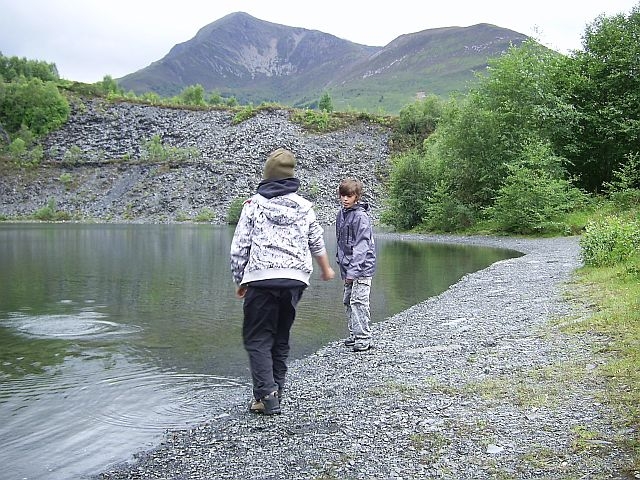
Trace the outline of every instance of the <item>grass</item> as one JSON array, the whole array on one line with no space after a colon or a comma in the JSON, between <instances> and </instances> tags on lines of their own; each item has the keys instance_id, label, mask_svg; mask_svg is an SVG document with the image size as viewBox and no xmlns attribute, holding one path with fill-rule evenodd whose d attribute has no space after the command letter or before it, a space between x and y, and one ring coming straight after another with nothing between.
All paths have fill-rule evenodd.
<instances>
[{"instance_id":1,"label":"grass","mask_svg":"<svg viewBox=\"0 0 640 480\"><path fill-rule=\"evenodd\" d=\"M619 440L620 446L632 452L633 462L628 469L632 472L640 472L640 278L628 264L620 264L610 267L584 267L578 271L576 290L581 298L589 302L594 313L589 317L563 327L567 332L588 332L606 336L610 341L601 348L601 353L607 354L609 361L600 367L600 373L607 379L606 402L616 413L621 422L626 426L628 434Z\"/></svg>"}]
</instances>

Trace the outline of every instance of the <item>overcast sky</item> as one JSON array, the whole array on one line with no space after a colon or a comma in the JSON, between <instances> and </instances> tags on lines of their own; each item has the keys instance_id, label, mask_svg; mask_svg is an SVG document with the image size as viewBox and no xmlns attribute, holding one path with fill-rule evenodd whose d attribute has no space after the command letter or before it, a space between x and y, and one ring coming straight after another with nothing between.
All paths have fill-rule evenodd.
<instances>
[{"instance_id":1,"label":"overcast sky","mask_svg":"<svg viewBox=\"0 0 640 480\"><path fill-rule=\"evenodd\" d=\"M345 0L306 1L302 0L176 0L0 0L0 52L6 56L17 56L56 64L62 78L92 83L100 80L107 74L117 78L140 69L165 56L174 45L189 40L204 26L234 12L245 12L259 19L288 26L317 30L354 42L371 46L383 46L403 34L447 26L468 26L480 23L488 23L534 37L543 44L564 53L581 48L581 38L586 26L600 15L629 14L639 0L539 0L526 2L489 0L445 0L441 1L393 0L377 5L369 1Z\"/></svg>"}]
</instances>

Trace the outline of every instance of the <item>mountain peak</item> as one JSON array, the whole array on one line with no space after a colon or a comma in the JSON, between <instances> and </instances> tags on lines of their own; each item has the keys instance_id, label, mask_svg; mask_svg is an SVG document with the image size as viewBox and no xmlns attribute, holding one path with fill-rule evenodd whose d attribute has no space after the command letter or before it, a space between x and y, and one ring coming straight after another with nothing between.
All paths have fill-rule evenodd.
<instances>
[{"instance_id":1,"label":"mountain peak","mask_svg":"<svg viewBox=\"0 0 640 480\"><path fill-rule=\"evenodd\" d=\"M225 97L235 97L242 103L275 102L292 106L312 106L326 90L330 92L335 107L356 108L363 110L397 112L403 106L413 101L418 91L446 96L453 90L461 88L474 77L474 71L486 68L487 58L503 53L511 44L518 44L527 39L525 35L488 24L480 24L469 27L444 27L401 35L384 47L372 47L351 42L320 31L282 25L258 19L247 13L239 11L227 15L201 28L192 39L176 45L160 60L118 80L122 88L140 93L150 91L169 96L177 94L187 86L200 84L208 91L214 91Z\"/></svg>"}]
</instances>

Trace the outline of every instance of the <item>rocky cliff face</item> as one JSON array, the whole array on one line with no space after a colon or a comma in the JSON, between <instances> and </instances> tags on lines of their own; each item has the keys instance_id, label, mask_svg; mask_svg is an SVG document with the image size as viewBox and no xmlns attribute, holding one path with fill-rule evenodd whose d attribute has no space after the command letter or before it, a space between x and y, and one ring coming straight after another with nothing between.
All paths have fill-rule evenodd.
<instances>
[{"instance_id":1,"label":"rocky cliff face","mask_svg":"<svg viewBox=\"0 0 640 480\"><path fill-rule=\"evenodd\" d=\"M296 174L301 180L301 194L315 203L321 223L332 224L337 207L336 190L339 181L348 175L359 178L365 183L366 199L372 206L374 217L378 218L382 208L383 186L381 180L388 169L390 131L380 126L364 122L345 130L323 134L309 133L290 121L288 110L265 111L235 126L232 121L233 113L226 111L192 111L123 103L114 104L97 99L75 104L69 121L63 128L44 139L45 161L39 169L15 171L3 174L0 180L0 214L10 218L29 216L53 199L59 209L83 221L106 221L171 222L195 220L199 216L213 216L212 223L225 224L230 204L237 198L246 198L254 193L261 178L263 164L269 152L281 146L292 150L298 158ZM154 136L158 136L165 148L192 152L188 159L157 161L145 159L143 146Z\"/></svg>"}]
</instances>

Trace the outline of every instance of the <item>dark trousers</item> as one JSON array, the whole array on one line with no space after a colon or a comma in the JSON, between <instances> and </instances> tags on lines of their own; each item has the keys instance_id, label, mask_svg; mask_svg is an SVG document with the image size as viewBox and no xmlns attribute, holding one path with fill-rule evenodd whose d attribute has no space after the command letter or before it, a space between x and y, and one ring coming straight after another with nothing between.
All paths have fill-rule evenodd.
<instances>
[{"instance_id":1,"label":"dark trousers","mask_svg":"<svg viewBox=\"0 0 640 480\"><path fill-rule=\"evenodd\" d=\"M295 319L296 307L304 291L304 287L284 288L259 288L250 286L245 294L243 308L244 313L243 330L243 338L244 346L248 354L251 373L252 377L254 398L260 399L271 393L284 387L287 368L286 364L290 348L289 343L290 329Z\"/></svg>"}]
</instances>

